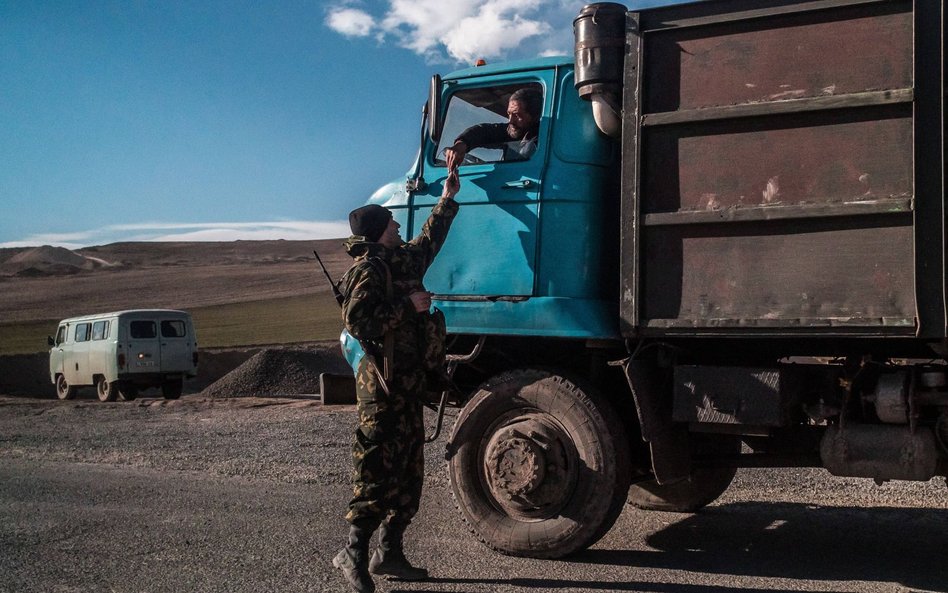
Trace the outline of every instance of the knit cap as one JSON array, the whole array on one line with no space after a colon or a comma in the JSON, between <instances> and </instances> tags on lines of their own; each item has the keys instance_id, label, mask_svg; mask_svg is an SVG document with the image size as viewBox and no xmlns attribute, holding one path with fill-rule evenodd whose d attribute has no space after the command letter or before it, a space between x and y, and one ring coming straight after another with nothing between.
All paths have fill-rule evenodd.
<instances>
[{"instance_id":1,"label":"knit cap","mask_svg":"<svg viewBox=\"0 0 948 593\"><path fill-rule=\"evenodd\" d=\"M387 209L381 206L374 204L370 204L353 210L349 215L349 222L351 230L354 235L360 235L372 242L377 242L384 232L392 218L391 212Z\"/></svg>"}]
</instances>

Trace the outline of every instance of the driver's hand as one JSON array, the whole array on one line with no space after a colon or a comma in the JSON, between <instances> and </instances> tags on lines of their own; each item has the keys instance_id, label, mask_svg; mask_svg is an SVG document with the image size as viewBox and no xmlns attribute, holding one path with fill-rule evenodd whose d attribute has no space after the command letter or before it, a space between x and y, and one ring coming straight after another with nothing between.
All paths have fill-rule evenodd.
<instances>
[{"instance_id":1,"label":"driver's hand","mask_svg":"<svg viewBox=\"0 0 948 593\"><path fill-rule=\"evenodd\" d=\"M456 171L459 166L463 161L467 153L467 145L462 141L457 141L454 145L445 149L445 159L449 171Z\"/></svg>"}]
</instances>

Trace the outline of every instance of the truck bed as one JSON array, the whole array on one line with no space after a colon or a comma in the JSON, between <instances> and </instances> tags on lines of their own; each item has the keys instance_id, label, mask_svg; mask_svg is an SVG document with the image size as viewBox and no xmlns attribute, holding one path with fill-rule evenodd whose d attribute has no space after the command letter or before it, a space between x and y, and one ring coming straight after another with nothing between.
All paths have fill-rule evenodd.
<instances>
[{"instance_id":1,"label":"truck bed","mask_svg":"<svg viewBox=\"0 0 948 593\"><path fill-rule=\"evenodd\" d=\"M715 335L917 337L934 340L946 337L943 160L943 3L900 0L769 0L751 3L726 0L675 6L628 14L628 47L625 64L622 193L621 323L625 336Z\"/></svg>"}]
</instances>

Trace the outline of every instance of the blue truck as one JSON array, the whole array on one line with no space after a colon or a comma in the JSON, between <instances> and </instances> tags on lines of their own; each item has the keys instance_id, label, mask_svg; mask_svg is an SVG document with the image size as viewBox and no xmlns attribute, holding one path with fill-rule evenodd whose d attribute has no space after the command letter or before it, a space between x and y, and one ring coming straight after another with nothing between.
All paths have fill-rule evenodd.
<instances>
[{"instance_id":1,"label":"blue truck","mask_svg":"<svg viewBox=\"0 0 948 593\"><path fill-rule=\"evenodd\" d=\"M585 6L574 22L575 56L474 67L432 78L418 159L406 177L380 188L369 201L389 207L409 237L418 233L447 176L445 149L471 124L506 122L509 95L522 88L538 90L543 99L536 152L526 159L508 159L497 146L471 149L460 167L460 215L424 282L448 320L449 365L463 394L447 453L451 484L461 514L479 540L502 553L542 558L562 557L590 546L607 533L627 502L645 509L691 512L716 500L741 467L824 467L836 476L925 481L948 474L948 404L944 174L944 5L940 0L709 0L637 10L609 2Z\"/></svg>"}]
</instances>

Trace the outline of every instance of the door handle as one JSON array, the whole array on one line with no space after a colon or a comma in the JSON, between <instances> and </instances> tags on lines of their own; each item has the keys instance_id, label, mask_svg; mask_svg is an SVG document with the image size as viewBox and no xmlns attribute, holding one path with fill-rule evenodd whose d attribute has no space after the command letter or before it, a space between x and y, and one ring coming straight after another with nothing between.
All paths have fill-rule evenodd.
<instances>
[{"instance_id":1,"label":"door handle","mask_svg":"<svg viewBox=\"0 0 948 593\"><path fill-rule=\"evenodd\" d=\"M524 180L512 181L504 183L502 187L505 189L524 189L529 188L535 185L537 183L533 180L529 179L522 179Z\"/></svg>"}]
</instances>

